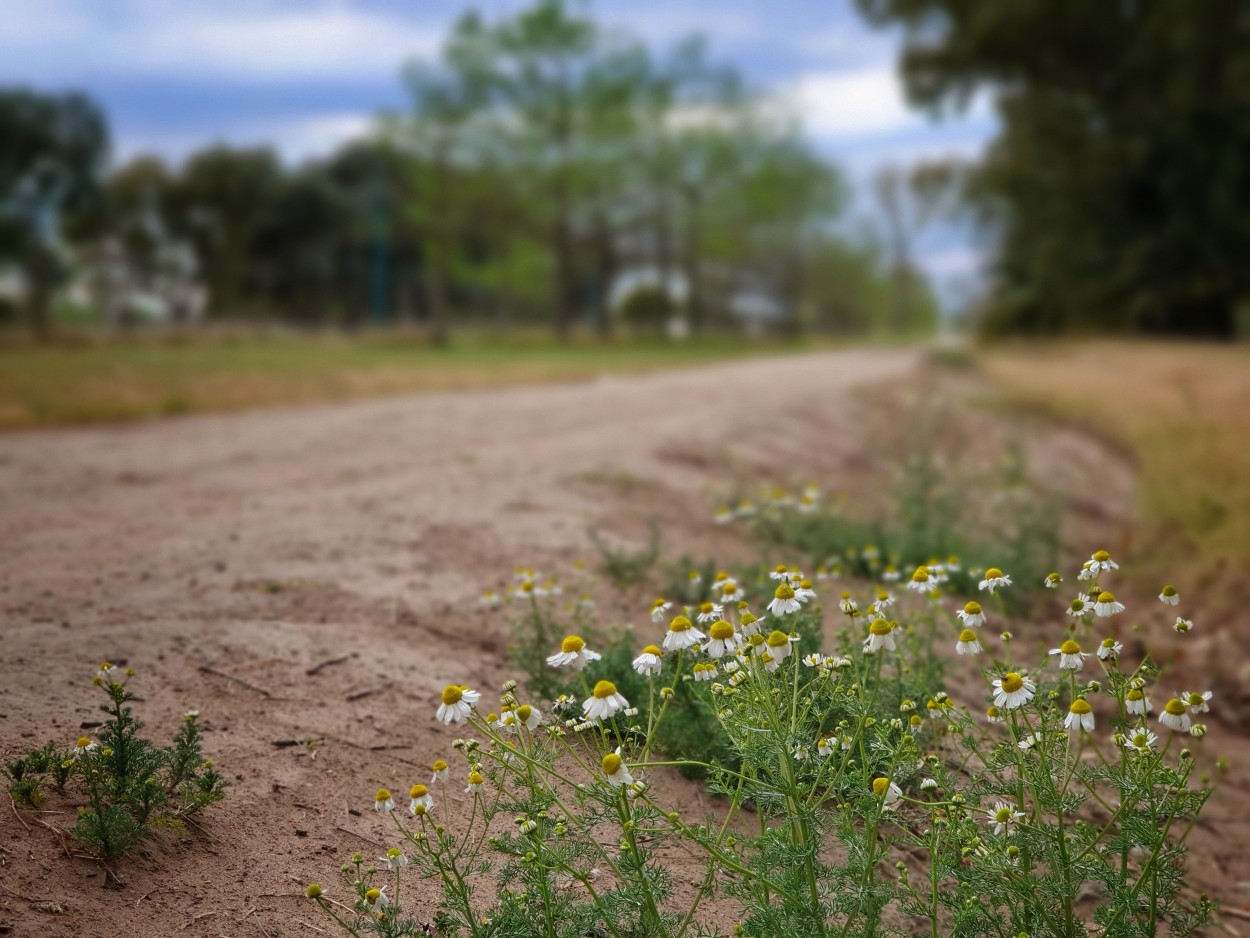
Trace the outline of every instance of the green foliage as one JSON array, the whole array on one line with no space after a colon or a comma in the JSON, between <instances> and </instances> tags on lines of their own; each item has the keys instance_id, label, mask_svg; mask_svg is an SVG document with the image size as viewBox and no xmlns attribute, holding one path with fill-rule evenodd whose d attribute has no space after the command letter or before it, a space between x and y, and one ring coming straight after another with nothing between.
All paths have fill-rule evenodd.
<instances>
[{"instance_id":1,"label":"green foliage","mask_svg":"<svg viewBox=\"0 0 1250 938\"><path fill-rule=\"evenodd\" d=\"M594 528L588 529L588 536L598 552L605 571L617 586L622 588L643 583L660 557L660 534L658 524L652 519L648 523L648 539L645 547L637 551L613 548Z\"/></svg>"},{"instance_id":2,"label":"green foliage","mask_svg":"<svg viewBox=\"0 0 1250 938\"><path fill-rule=\"evenodd\" d=\"M86 800L69 832L89 846L98 857L108 861L126 853L161 826L178 826L182 820L223 798L228 783L202 755L198 715L188 712L171 745L163 748L139 735L142 725L127 704L133 697L113 666L105 664L95 682L108 694L109 703L101 707L107 717L95 742L84 736L72 750L63 750L51 742L4 765L14 799L34 808L42 801L41 783L49 778L60 792L71 782Z\"/></svg>"},{"instance_id":3,"label":"green foliage","mask_svg":"<svg viewBox=\"0 0 1250 938\"><path fill-rule=\"evenodd\" d=\"M675 312L675 306L666 289L657 285L643 285L628 293L620 305L619 314L624 321L637 331L662 334Z\"/></svg>"}]
</instances>

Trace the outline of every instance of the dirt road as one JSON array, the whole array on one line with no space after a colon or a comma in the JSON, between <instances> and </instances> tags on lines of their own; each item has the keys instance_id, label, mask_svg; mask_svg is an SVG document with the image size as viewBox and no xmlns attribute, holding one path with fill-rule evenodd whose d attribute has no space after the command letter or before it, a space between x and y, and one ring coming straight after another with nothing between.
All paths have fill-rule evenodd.
<instances>
[{"instance_id":1,"label":"dirt road","mask_svg":"<svg viewBox=\"0 0 1250 938\"><path fill-rule=\"evenodd\" d=\"M251 914L273 934L295 933L294 921L316 919L294 896L309 878L329 879L350 852L374 850L375 818L349 815L379 784L405 788L449 743L430 718L441 687L452 678L490 687L506 676L501 622L476 606L475 598L519 564L566 569L589 552L584 529L592 523L619 537L639 542L648 516L665 522L666 551L726 555L745 550L736 536L711 523L710 488L738 477L798 481L853 457L853 389L904 375L918 363L913 351L859 351L761 360L573 385L425 396L0 438L0 607L3 613L0 752L53 739L68 743L93 716L100 695L89 679L104 658L134 667L139 713L156 736L172 733L185 709L197 708L209 730L206 750L235 785L206 821L209 835L184 849L156 842L122 867L125 890L104 890L95 864L63 858L53 831L34 826L28 833L8 810L0 824L5 889L0 897L0 923L14 921L18 934L244 935ZM274 748L273 740L311 737L328 741L320 750ZM310 664L350 654L349 660L307 676ZM260 690L200 670L205 665L243 678ZM68 827L72 817L48 815L46 821Z\"/></svg>"}]
</instances>

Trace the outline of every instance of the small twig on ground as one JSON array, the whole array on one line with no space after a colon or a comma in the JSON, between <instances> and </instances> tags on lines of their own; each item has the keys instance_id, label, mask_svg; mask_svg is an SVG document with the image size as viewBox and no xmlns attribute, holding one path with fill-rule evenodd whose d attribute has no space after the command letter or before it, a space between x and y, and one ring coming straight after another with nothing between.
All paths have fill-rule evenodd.
<instances>
[{"instance_id":1,"label":"small twig on ground","mask_svg":"<svg viewBox=\"0 0 1250 938\"><path fill-rule=\"evenodd\" d=\"M1231 915L1243 919L1250 920L1250 911L1226 905L1222 905L1219 910L1221 913Z\"/></svg>"},{"instance_id":2,"label":"small twig on ground","mask_svg":"<svg viewBox=\"0 0 1250 938\"><path fill-rule=\"evenodd\" d=\"M152 889L137 899L135 904L137 908L142 901L146 899L156 891L156 889ZM184 928L187 926L183 926Z\"/></svg>"},{"instance_id":3,"label":"small twig on ground","mask_svg":"<svg viewBox=\"0 0 1250 938\"><path fill-rule=\"evenodd\" d=\"M350 659L351 655L343 655L343 656L325 660L307 669L305 673L309 676L315 675L325 668L334 665L346 662Z\"/></svg>"},{"instance_id":4,"label":"small twig on ground","mask_svg":"<svg viewBox=\"0 0 1250 938\"><path fill-rule=\"evenodd\" d=\"M198 669L203 673L218 676L237 683L261 694L266 697L272 697L271 692L243 678L218 669L210 666L204 665Z\"/></svg>"},{"instance_id":5,"label":"small twig on ground","mask_svg":"<svg viewBox=\"0 0 1250 938\"><path fill-rule=\"evenodd\" d=\"M409 749L412 747L407 744L379 744L368 747L370 751L384 751L404 749Z\"/></svg>"},{"instance_id":6,"label":"small twig on ground","mask_svg":"<svg viewBox=\"0 0 1250 938\"><path fill-rule=\"evenodd\" d=\"M67 857L73 856L64 837L63 831L45 822L40 819L36 818L35 822L56 834L61 846Z\"/></svg>"},{"instance_id":7,"label":"small twig on ground","mask_svg":"<svg viewBox=\"0 0 1250 938\"><path fill-rule=\"evenodd\" d=\"M25 830L29 833L30 829L26 822L21 817L18 811L14 799L10 793L10 801L13 812L16 817L22 825Z\"/></svg>"},{"instance_id":8,"label":"small twig on ground","mask_svg":"<svg viewBox=\"0 0 1250 938\"><path fill-rule=\"evenodd\" d=\"M202 919L208 917L218 914L218 910L210 910L195 915L181 927L181 930L185 930Z\"/></svg>"},{"instance_id":9,"label":"small twig on ground","mask_svg":"<svg viewBox=\"0 0 1250 938\"><path fill-rule=\"evenodd\" d=\"M349 694L346 699L349 703L389 689L392 685L389 683L378 687L369 688Z\"/></svg>"},{"instance_id":10,"label":"small twig on ground","mask_svg":"<svg viewBox=\"0 0 1250 938\"><path fill-rule=\"evenodd\" d=\"M364 841L384 851L387 849L385 845L358 833L341 827L336 826L335 830L345 833Z\"/></svg>"}]
</instances>

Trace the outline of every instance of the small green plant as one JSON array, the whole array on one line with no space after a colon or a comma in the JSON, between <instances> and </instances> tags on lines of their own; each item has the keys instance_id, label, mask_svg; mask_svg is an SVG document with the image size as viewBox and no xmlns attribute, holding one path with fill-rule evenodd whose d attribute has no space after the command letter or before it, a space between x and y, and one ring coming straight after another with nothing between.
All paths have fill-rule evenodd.
<instances>
[{"instance_id":1,"label":"small green plant","mask_svg":"<svg viewBox=\"0 0 1250 938\"><path fill-rule=\"evenodd\" d=\"M97 857L107 861L126 853L161 826L178 826L203 808L222 799L227 782L202 755L198 713L188 711L171 745L163 748L139 735L142 725L128 704L134 698L126 686L133 671L124 672L107 662L102 665L93 682L108 695L108 703L100 707L107 716L95 740L82 736L71 749L61 749L51 742L4 765L15 801L34 807L43 801L42 784L50 780L59 793L73 782L73 794L86 798L69 833L88 845Z\"/></svg>"},{"instance_id":2,"label":"small green plant","mask_svg":"<svg viewBox=\"0 0 1250 938\"><path fill-rule=\"evenodd\" d=\"M604 540L596 529L590 528L587 533L592 543L599 553L605 571L618 587L626 587L643 583L660 557L660 531L657 523L653 519L648 522L648 536L647 545L639 551L632 552L627 550L614 548Z\"/></svg>"}]
</instances>

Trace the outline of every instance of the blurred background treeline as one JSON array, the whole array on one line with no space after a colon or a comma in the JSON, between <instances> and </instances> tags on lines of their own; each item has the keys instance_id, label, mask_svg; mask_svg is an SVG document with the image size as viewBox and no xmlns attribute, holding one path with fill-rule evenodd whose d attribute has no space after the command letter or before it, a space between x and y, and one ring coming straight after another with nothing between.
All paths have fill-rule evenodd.
<instances>
[{"instance_id":1,"label":"blurred background treeline","mask_svg":"<svg viewBox=\"0 0 1250 938\"><path fill-rule=\"evenodd\" d=\"M754 87L696 36L664 47L603 24L588 5L542 0L503 16L460 15L437 53L401 68L408 107L379 113L373 132L319 158L292 164L271 148L211 145L175 162L152 155L112 161L108 117L87 94L0 88L0 322L42 334L71 324L120 330L144 324L282 324L301 328L415 324L437 344L455 329L677 337L710 332L925 335L944 325L974 326L990 334L1140 332L1229 337L1243 332L1250 315L1250 9L1244 0L1006 3L953 0L854 0L865 21L900 36L899 68L910 103L940 117L988 98L996 112L997 133L978 157L884 164L855 184L804 135L803 115L765 87ZM976 290L941 300L914 255L916 234L937 225L973 231L984 261ZM853 224L848 209L854 200L870 209L870 224Z\"/></svg>"}]
</instances>

